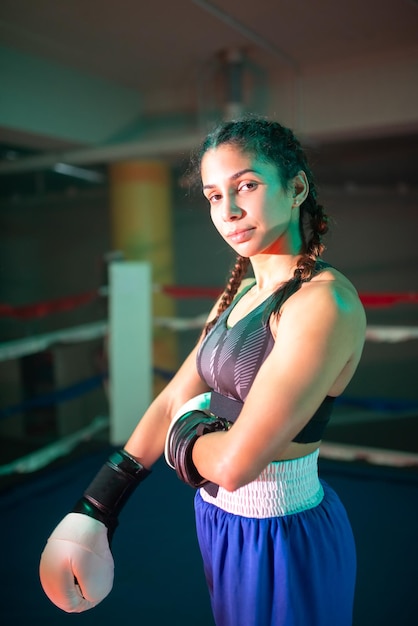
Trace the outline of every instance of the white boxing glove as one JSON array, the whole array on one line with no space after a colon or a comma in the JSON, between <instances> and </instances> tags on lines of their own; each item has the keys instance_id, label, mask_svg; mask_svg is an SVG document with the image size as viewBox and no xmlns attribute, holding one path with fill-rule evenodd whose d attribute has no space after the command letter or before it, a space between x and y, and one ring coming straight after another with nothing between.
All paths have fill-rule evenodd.
<instances>
[{"instance_id":1,"label":"white boxing glove","mask_svg":"<svg viewBox=\"0 0 418 626\"><path fill-rule=\"evenodd\" d=\"M114 573L114 563L110 548L110 543L118 523L118 515L134 490L151 472L124 450L113 452L88 487L81 498L53 531L41 556L39 572L42 586L46 594L55 605L67 612L81 612L94 607L109 594L112 588Z\"/></svg>"},{"instance_id":2,"label":"white boxing glove","mask_svg":"<svg viewBox=\"0 0 418 626\"><path fill-rule=\"evenodd\" d=\"M46 594L55 605L66 612L82 612L94 607L109 594L113 586L114 570L114 564L108 541L108 530L102 522L83 514L77 513L68 513L52 533L42 554L40 564L40 578L42 586Z\"/></svg>"}]
</instances>

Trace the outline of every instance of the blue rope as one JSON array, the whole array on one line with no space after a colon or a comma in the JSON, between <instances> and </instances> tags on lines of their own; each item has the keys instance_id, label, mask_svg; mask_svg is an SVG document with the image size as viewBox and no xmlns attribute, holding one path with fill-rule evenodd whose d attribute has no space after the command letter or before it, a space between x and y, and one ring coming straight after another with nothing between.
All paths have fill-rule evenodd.
<instances>
[{"instance_id":1,"label":"blue rope","mask_svg":"<svg viewBox=\"0 0 418 626\"><path fill-rule=\"evenodd\" d=\"M106 378L108 373L104 373L84 380L59 390L46 394L30 398L20 403L0 409L0 419L7 418L14 415L32 410L41 407L52 406L63 402L67 402L83 395L101 386ZM358 408L362 408L373 411L388 412L418 411L418 404L412 400L365 397L359 398L341 396L336 399L336 405L341 406L350 406ZM154 374L159 376L168 381L174 376L174 372L160 368L154 368Z\"/></svg>"}]
</instances>

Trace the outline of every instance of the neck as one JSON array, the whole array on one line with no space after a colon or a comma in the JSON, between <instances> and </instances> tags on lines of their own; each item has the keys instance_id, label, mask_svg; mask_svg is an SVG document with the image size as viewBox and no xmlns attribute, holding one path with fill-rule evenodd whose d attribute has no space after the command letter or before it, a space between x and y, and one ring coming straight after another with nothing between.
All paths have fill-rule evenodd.
<instances>
[{"instance_id":1,"label":"neck","mask_svg":"<svg viewBox=\"0 0 418 626\"><path fill-rule=\"evenodd\" d=\"M301 255L284 254L282 255L258 255L251 258L251 263L256 281L255 289L259 292L272 292L282 284L286 282L293 277L294 272Z\"/></svg>"}]
</instances>

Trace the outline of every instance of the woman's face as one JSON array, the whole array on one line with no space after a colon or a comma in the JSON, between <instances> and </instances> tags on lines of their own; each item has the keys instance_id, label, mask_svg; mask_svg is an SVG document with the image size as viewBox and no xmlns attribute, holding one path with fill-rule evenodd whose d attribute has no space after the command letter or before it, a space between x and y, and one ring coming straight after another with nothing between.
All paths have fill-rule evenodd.
<instances>
[{"instance_id":1,"label":"woman's face","mask_svg":"<svg viewBox=\"0 0 418 626\"><path fill-rule=\"evenodd\" d=\"M258 254L298 253L301 245L298 225L299 215L293 195L293 189L287 191L281 184L277 167L270 163L262 161L232 145L225 144L206 152L201 162L201 175L204 194L210 203L212 221L223 238L237 253L245 257L252 257Z\"/></svg>"}]
</instances>

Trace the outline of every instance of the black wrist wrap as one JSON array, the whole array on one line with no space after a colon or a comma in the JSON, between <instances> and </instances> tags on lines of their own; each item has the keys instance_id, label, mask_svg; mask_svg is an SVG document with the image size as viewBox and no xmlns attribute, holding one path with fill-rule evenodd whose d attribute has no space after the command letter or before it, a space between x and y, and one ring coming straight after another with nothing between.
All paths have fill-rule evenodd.
<instances>
[{"instance_id":1,"label":"black wrist wrap","mask_svg":"<svg viewBox=\"0 0 418 626\"><path fill-rule=\"evenodd\" d=\"M199 473L193 461L192 454L194 445L198 438L207 434L218 431L225 431L229 429L231 424L227 420L220 418L201 410L196 410L183 414L173 425L168 438L168 459L170 464L174 467L179 478L184 482L195 488L199 487L207 482Z\"/></svg>"},{"instance_id":2,"label":"black wrist wrap","mask_svg":"<svg viewBox=\"0 0 418 626\"><path fill-rule=\"evenodd\" d=\"M82 498L77 502L72 511L90 516L105 524L111 537L118 524L118 515L134 490L151 472L123 450L113 452L85 491Z\"/></svg>"}]
</instances>

